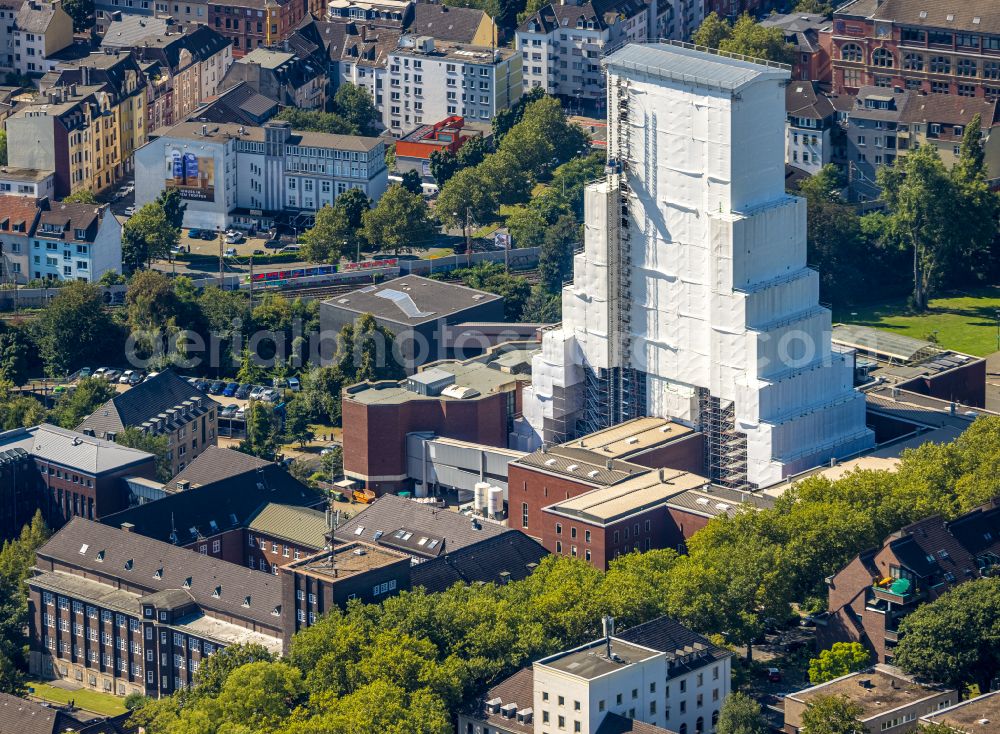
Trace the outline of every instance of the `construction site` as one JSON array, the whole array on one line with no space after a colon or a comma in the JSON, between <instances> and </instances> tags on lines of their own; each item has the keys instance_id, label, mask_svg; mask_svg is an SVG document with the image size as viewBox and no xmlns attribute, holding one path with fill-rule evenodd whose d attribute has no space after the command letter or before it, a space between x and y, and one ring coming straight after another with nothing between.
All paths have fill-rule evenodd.
<instances>
[{"instance_id":1,"label":"construction site","mask_svg":"<svg viewBox=\"0 0 1000 734\"><path fill-rule=\"evenodd\" d=\"M790 77L789 67L672 43L629 44L603 59L608 79L608 158L605 178L585 190L585 248L575 256L573 282L563 289L563 324L544 333L541 352L532 359L532 383L523 393L523 420L515 429L515 447L528 451L571 439L641 416L660 417L689 426L704 433L704 470L709 480L723 487L753 491L807 469L872 447L875 435L865 425L865 397L854 389L854 350L831 344L831 314L818 301L818 273L806 266L806 209L804 200L787 194L784 187L784 88Z\"/></svg>"}]
</instances>

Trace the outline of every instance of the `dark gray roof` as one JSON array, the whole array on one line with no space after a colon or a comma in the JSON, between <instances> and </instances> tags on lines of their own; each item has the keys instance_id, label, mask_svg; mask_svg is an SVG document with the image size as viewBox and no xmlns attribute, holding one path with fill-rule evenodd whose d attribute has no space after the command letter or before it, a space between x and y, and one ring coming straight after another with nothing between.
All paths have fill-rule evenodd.
<instances>
[{"instance_id":1,"label":"dark gray roof","mask_svg":"<svg viewBox=\"0 0 1000 734\"><path fill-rule=\"evenodd\" d=\"M451 552L512 531L505 527L491 522L480 520L473 524L470 518L452 510L438 508L395 495L387 494L378 499L338 528L336 535L338 542L360 541L371 542L402 548L398 541L390 536L403 529L414 532L413 543L405 548L408 552L427 557L437 557L441 551ZM444 541L429 550L416 544L420 537L437 538Z\"/></svg>"},{"instance_id":2,"label":"dark gray roof","mask_svg":"<svg viewBox=\"0 0 1000 734\"><path fill-rule=\"evenodd\" d=\"M207 104L193 111L188 119L192 121L234 124L254 126L263 124L277 113L279 107L278 102L258 93L248 82L241 82L221 93Z\"/></svg>"},{"instance_id":3,"label":"dark gray roof","mask_svg":"<svg viewBox=\"0 0 1000 734\"><path fill-rule=\"evenodd\" d=\"M471 43L484 19L489 20L489 16L484 11L473 8L452 7L442 4L418 3L414 6L414 17L407 30L408 33L431 36L438 40L459 43Z\"/></svg>"},{"instance_id":4,"label":"dark gray roof","mask_svg":"<svg viewBox=\"0 0 1000 734\"><path fill-rule=\"evenodd\" d=\"M58 731L63 731L62 727L56 728L57 723L62 724L61 719L65 718L57 711L49 707L5 693L0 693L0 732L14 734L52 734Z\"/></svg>"},{"instance_id":5,"label":"dark gray roof","mask_svg":"<svg viewBox=\"0 0 1000 734\"><path fill-rule=\"evenodd\" d=\"M109 525L75 517L52 537L38 552L39 558L51 559L107 578L120 579L122 584L151 593L167 590L186 590L201 608L241 619L250 619L268 628L281 628L281 583L278 577L153 539L135 532L128 532ZM246 595L251 597L250 607L243 606ZM190 577L190 588L184 588ZM272 613L277 607L278 615Z\"/></svg>"},{"instance_id":6,"label":"dark gray roof","mask_svg":"<svg viewBox=\"0 0 1000 734\"><path fill-rule=\"evenodd\" d=\"M558 28L576 28L578 21L593 23L596 29L601 30L610 26L620 17L631 18L645 9L644 3L634 0L596 0L578 4L557 2L546 5L519 25L518 30L527 32L532 23L537 24L538 30L530 32L543 32L548 33Z\"/></svg>"},{"instance_id":7,"label":"dark gray roof","mask_svg":"<svg viewBox=\"0 0 1000 734\"><path fill-rule=\"evenodd\" d=\"M548 553L537 541L517 530L507 529L504 533L450 552L446 544L444 553L437 558L420 563L411 568L411 586L423 586L428 592L441 592L457 583L469 584L478 582L503 583L522 580L527 577Z\"/></svg>"},{"instance_id":8,"label":"dark gray roof","mask_svg":"<svg viewBox=\"0 0 1000 734\"><path fill-rule=\"evenodd\" d=\"M20 8L15 18L15 26L22 31L37 34L45 34L57 10L51 2L25 2Z\"/></svg>"},{"instance_id":9,"label":"dark gray roof","mask_svg":"<svg viewBox=\"0 0 1000 734\"><path fill-rule=\"evenodd\" d=\"M662 616L645 623L635 626L615 635L614 638L666 653L668 661L670 661L669 676L674 677L681 672L696 669L711 662L732 656L732 652L715 645L705 638L667 616Z\"/></svg>"},{"instance_id":10,"label":"dark gray roof","mask_svg":"<svg viewBox=\"0 0 1000 734\"><path fill-rule=\"evenodd\" d=\"M154 458L151 454L48 424L42 424L28 429L18 429L0 433L0 450L22 449L35 458L72 468L91 475L97 475L151 462Z\"/></svg>"},{"instance_id":11,"label":"dark gray roof","mask_svg":"<svg viewBox=\"0 0 1000 734\"><path fill-rule=\"evenodd\" d=\"M502 299L497 295L455 284L412 275L408 275L377 286L368 286L323 302L325 306L358 314L370 313L385 321L411 326L440 319L467 309Z\"/></svg>"},{"instance_id":12,"label":"dark gray roof","mask_svg":"<svg viewBox=\"0 0 1000 734\"><path fill-rule=\"evenodd\" d=\"M777 27L784 32L785 40L795 46L797 51L811 53L820 50L819 33L824 31L828 32L833 23L822 14L795 13L787 14L774 14L760 21L761 27Z\"/></svg>"},{"instance_id":13,"label":"dark gray roof","mask_svg":"<svg viewBox=\"0 0 1000 734\"><path fill-rule=\"evenodd\" d=\"M163 498L104 517L101 522L118 528L124 523L132 523L135 532L161 541L185 545L196 542L200 538L208 538L227 530L248 525L256 514L269 503L279 503L303 507L314 506L323 502L322 495L300 483L281 466L273 463L194 488L170 494Z\"/></svg>"},{"instance_id":14,"label":"dark gray roof","mask_svg":"<svg viewBox=\"0 0 1000 734\"><path fill-rule=\"evenodd\" d=\"M174 31L144 37L140 42L130 44L135 54L144 61L158 61L168 67L172 73L176 73L191 64L202 62L224 51L233 41L207 26L199 25L188 28L185 32ZM182 66L181 59L185 50L191 55L185 58L187 63Z\"/></svg>"},{"instance_id":15,"label":"dark gray roof","mask_svg":"<svg viewBox=\"0 0 1000 734\"><path fill-rule=\"evenodd\" d=\"M127 427L138 427L170 409L179 409L188 400L191 404L187 411L188 415L200 415L215 407L215 403L186 381L168 369L126 391L118 394L81 423L77 430L92 430L97 437L106 437L108 432L115 432Z\"/></svg>"},{"instance_id":16,"label":"dark gray roof","mask_svg":"<svg viewBox=\"0 0 1000 734\"><path fill-rule=\"evenodd\" d=\"M272 462L232 449L210 445L205 447L204 451L167 483L166 487L169 492L178 489L178 482L189 481L189 488L210 484L271 465Z\"/></svg>"},{"instance_id":17,"label":"dark gray roof","mask_svg":"<svg viewBox=\"0 0 1000 734\"><path fill-rule=\"evenodd\" d=\"M651 724L633 719L611 712L606 715L597 730L596 734L674 734L674 731Z\"/></svg>"},{"instance_id":18,"label":"dark gray roof","mask_svg":"<svg viewBox=\"0 0 1000 734\"><path fill-rule=\"evenodd\" d=\"M786 109L787 113L798 117L822 120L834 115L835 109L830 99L822 93L818 93L813 82L792 80L786 88Z\"/></svg>"}]
</instances>

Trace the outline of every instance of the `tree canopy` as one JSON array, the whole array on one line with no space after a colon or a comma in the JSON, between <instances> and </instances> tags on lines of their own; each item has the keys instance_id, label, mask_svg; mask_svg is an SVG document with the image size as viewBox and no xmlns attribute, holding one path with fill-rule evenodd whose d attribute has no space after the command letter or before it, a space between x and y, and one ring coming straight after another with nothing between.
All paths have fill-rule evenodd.
<instances>
[{"instance_id":1,"label":"tree canopy","mask_svg":"<svg viewBox=\"0 0 1000 734\"><path fill-rule=\"evenodd\" d=\"M871 664L871 655L865 647L857 642L835 642L830 649L821 650L818 657L810 660L808 671L809 679L814 686L866 668Z\"/></svg>"},{"instance_id":2,"label":"tree canopy","mask_svg":"<svg viewBox=\"0 0 1000 734\"><path fill-rule=\"evenodd\" d=\"M436 233L436 227L426 203L420 195L413 194L397 184L393 184L384 192L375 207L363 214L362 234L366 241L382 252L391 252L398 255L401 249L415 245L425 246L431 243Z\"/></svg>"},{"instance_id":3,"label":"tree canopy","mask_svg":"<svg viewBox=\"0 0 1000 734\"><path fill-rule=\"evenodd\" d=\"M744 12L733 25L727 20L720 18L714 10L708 15L694 34L692 39L695 44L755 58L790 64L795 61L795 51L793 46L785 41L783 30L776 27L765 27L758 24L751 15Z\"/></svg>"}]
</instances>

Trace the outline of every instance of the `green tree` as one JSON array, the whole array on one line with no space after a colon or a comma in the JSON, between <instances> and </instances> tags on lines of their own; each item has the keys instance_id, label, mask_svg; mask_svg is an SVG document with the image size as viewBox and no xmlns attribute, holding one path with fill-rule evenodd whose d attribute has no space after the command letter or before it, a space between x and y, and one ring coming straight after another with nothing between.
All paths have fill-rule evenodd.
<instances>
[{"instance_id":1,"label":"green tree","mask_svg":"<svg viewBox=\"0 0 1000 734\"><path fill-rule=\"evenodd\" d=\"M108 354L121 353L120 334L105 306L103 294L98 286L78 281L74 281L64 286L37 318L34 324L34 338L49 375L66 375L79 367L103 361Z\"/></svg>"},{"instance_id":2,"label":"green tree","mask_svg":"<svg viewBox=\"0 0 1000 734\"><path fill-rule=\"evenodd\" d=\"M474 169L491 184L495 192L495 196L499 204L508 206L524 203L530 200L534 181L531 175L524 170L519 160L509 151L500 151L489 155L479 164Z\"/></svg>"},{"instance_id":3,"label":"green tree","mask_svg":"<svg viewBox=\"0 0 1000 734\"><path fill-rule=\"evenodd\" d=\"M235 731L255 732L273 731L287 719L292 710L304 699L305 692L301 672L287 663L259 661L246 664L235 669L227 676L217 699L217 710L223 721L241 727Z\"/></svg>"},{"instance_id":4,"label":"green tree","mask_svg":"<svg viewBox=\"0 0 1000 734\"><path fill-rule=\"evenodd\" d=\"M187 206L181 198L179 190L175 188L167 188L158 195L155 201L163 210L167 220L173 228L180 230L183 225L183 219Z\"/></svg>"},{"instance_id":5,"label":"green tree","mask_svg":"<svg viewBox=\"0 0 1000 734\"><path fill-rule=\"evenodd\" d=\"M355 85L349 82L342 82L338 89L333 100L335 111L351 124L361 135L372 136L378 134L378 114L371 95L366 88Z\"/></svg>"},{"instance_id":6,"label":"green tree","mask_svg":"<svg viewBox=\"0 0 1000 734\"><path fill-rule=\"evenodd\" d=\"M866 669L871 663L871 655L865 647L857 642L846 643L842 642L835 642L830 649L822 650L817 658L810 659L808 672L810 681L813 685L824 683L854 672Z\"/></svg>"},{"instance_id":7,"label":"green tree","mask_svg":"<svg viewBox=\"0 0 1000 734\"><path fill-rule=\"evenodd\" d=\"M760 705L751 697L739 691L730 694L725 700L721 708L718 724L716 730L717 734L765 734L769 733L769 727L762 714Z\"/></svg>"},{"instance_id":8,"label":"green tree","mask_svg":"<svg viewBox=\"0 0 1000 734\"><path fill-rule=\"evenodd\" d=\"M886 211L865 215L870 230L878 232L883 244L898 243L912 254L913 304L918 311L926 309L929 296L942 277L941 265L948 257L948 250L953 244L950 229L956 202L955 187L934 146L928 145L912 150L907 156L898 156L893 165L879 167L876 175L886 206Z\"/></svg>"},{"instance_id":9,"label":"green tree","mask_svg":"<svg viewBox=\"0 0 1000 734\"><path fill-rule=\"evenodd\" d=\"M74 429L88 416L111 399L116 394L113 386L101 378L87 377L77 381L75 389L59 400L52 412L52 419L60 426L67 429Z\"/></svg>"},{"instance_id":10,"label":"green tree","mask_svg":"<svg viewBox=\"0 0 1000 734\"><path fill-rule=\"evenodd\" d=\"M485 224L496 220L498 215L499 201L498 191L491 181L485 179L476 167L463 169L457 172L440 191L435 210L439 219L448 226L472 227L474 223Z\"/></svg>"},{"instance_id":11,"label":"green tree","mask_svg":"<svg viewBox=\"0 0 1000 734\"><path fill-rule=\"evenodd\" d=\"M899 627L900 639L895 655L896 664L909 674L920 676L963 690L970 684L977 684L982 692L988 692L1000 669L1000 577L970 581L953 588L933 601L920 607L904 618Z\"/></svg>"},{"instance_id":12,"label":"green tree","mask_svg":"<svg viewBox=\"0 0 1000 734\"><path fill-rule=\"evenodd\" d=\"M533 206L526 206L517 208L507 216L506 225L513 241L513 246L520 248L540 247L544 242L547 228L549 223L543 215Z\"/></svg>"},{"instance_id":13,"label":"green tree","mask_svg":"<svg viewBox=\"0 0 1000 734\"><path fill-rule=\"evenodd\" d=\"M550 183L550 191L557 193L567 202L577 220L582 221L584 210L584 189L586 185L600 178L603 174L606 163L604 154L600 152L595 152L588 155L571 159L556 169Z\"/></svg>"},{"instance_id":14,"label":"green tree","mask_svg":"<svg viewBox=\"0 0 1000 734\"><path fill-rule=\"evenodd\" d=\"M48 539L49 533L40 512L36 512L30 524L24 526L18 538L5 541L0 552L0 692L21 696L25 691L27 663L25 657L28 641L25 636L29 618L27 579L35 562L35 552Z\"/></svg>"},{"instance_id":15,"label":"green tree","mask_svg":"<svg viewBox=\"0 0 1000 734\"><path fill-rule=\"evenodd\" d=\"M140 270L149 264L152 260L165 258L179 242L179 230L169 221L163 207L155 202L144 204L125 224L122 233L122 257L123 265L129 272Z\"/></svg>"},{"instance_id":16,"label":"green tree","mask_svg":"<svg viewBox=\"0 0 1000 734\"><path fill-rule=\"evenodd\" d=\"M815 696L802 713L802 734L857 734L866 730L864 726L858 718L863 712L862 707L852 702L845 696Z\"/></svg>"},{"instance_id":17,"label":"green tree","mask_svg":"<svg viewBox=\"0 0 1000 734\"><path fill-rule=\"evenodd\" d=\"M408 170L401 176L402 180L400 184L403 188L411 193L418 195L422 195L423 191L421 175L416 170Z\"/></svg>"},{"instance_id":18,"label":"green tree","mask_svg":"<svg viewBox=\"0 0 1000 734\"><path fill-rule=\"evenodd\" d=\"M831 3L820 0L799 0L794 9L794 13L822 14L828 17L832 16L833 11L833 7Z\"/></svg>"},{"instance_id":19,"label":"green tree","mask_svg":"<svg viewBox=\"0 0 1000 734\"><path fill-rule=\"evenodd\" d=\"M520 320L526 302L530 294L531 286L525 278L507 272L501 264L484 262L467 269L456 270L452 273L469 287L502 296L504 300L504 320L510 322L516 322Z\"/></svg>"},{"instance_id":20,"label":"green tree","mask_svg":"<svg viewBox=\"0 0 1000 734\"><path fill-rule=\"evenodd\" d=\"M329 263L338 263L346 247L355 237L355 230L351 227L346 213L342 207L325 205L316 213L314 226L301 235L300 240L305 246L302 253L303 257L310 262Z\"/></svg>"},{"instance_id":21,"label":"green tree","mask_svg":"<svg viewBox=\"0 0 1000 734\"><path fill-rule=\"evenodd\" d=\"M136 690L130 694L126 695L123 702L126 710L133 711L141 707L146 704L148 700L146 696Z\"/></svg>"},{"instance_id":22,"label":"green tree","mask_svg":"<svg viewBox=\"0 0 1000 734\"><path fill-rule=\"evenodd\" d=\"M526 92L512 105L508 108L498 112L493 121L493 131L495 140L498 144L510 129L522 120L528 105L545 97L544 87L534 87ZM541 2L541 0L530 0L534 2ZM544 1L539 7L544 6ZM530 13L536 12L537 8Z\"/></svg>"},{"instance_id":23,"label":"green tree","mask_svg":"<svg viewBox=\"0 0 1000 734\"><path fill-rule=\"evenodd\" d=\"M28 395L20 395L13 391L13 384L7 381L0 381L0 430L10 430L30 427L45 422L46 411L38 400Z\"/></svg>"},{"instance_id":24,"label":"green tree","mask_svg":"<svg viewBox=\"0 0 1000 734\"><path fill-rule=\"evenodd\" d=\"M365 239L374 247L383 252L390 251L397 255L402 247L416 245L430 245L436 230L426 203L422 197L411 193L397 185L391 185L382 196L374 208L364 213L362 233Z\"/></svg>"},{"instance_id":25,"label":"green tree","mask_svg":"<svg viewBox=\"0 0 1000 734\"><path fill-rule=\"evenodd\" d=\"M62 6L65 11L73 19L73 31L80 33L90 30L92 28L95 9L93 0L64 0Z\"/></svg>"},{"instance_id":26,"label":"green tree","mask_svg":"<svg viewBox=\"0 0 1000 734\"><path fill-rule=\"evenodd\" d=\"M693 35L692 40L694 44L714 49L719 49L723 41L730 38L732 34L732 27L728 21L720 17L717 12L712 11L704 19Z\"/></svg>"},{"instance_id":27,"label":"green tree","mask_svg":"<svg viewBox=\"0 0 1000 734\"><path fill-rule=\"evenodd\" d=\"M93 192L89 189L81 189L66 196L62 201L70 203L95 204L99 203Z\"/></svg>"},{"instance_id":28,"label":"green tree","mask_svg":"<svg viewBox=\"0 0 1000 734\"><path fill-rule=\"evenodd\" d=\"M310 419L310 413L306 404L301 400L297 398L289 402L286 407L285 424L285 435L288 440L298 442L301 448L316 435L309 425Z\"/></svg>"},{"instance_id":29,"label":"green tree","mask_svg":"<svg viewBox=\"0 0 1000 734\"><path fill-rule=\"evenodd\" d=\"M795 51L793 46L785 41L783 29L775 27L765 27L760 25L748 14L744 13L733 26L731 35L721 40L719 48L724 51L740 54L754 58L790 64L795 61Z\"/></svg>"},{"instance_id":30,"label":"green tree","mask_svg":"<svg viewBox=\"0 0 1000 734\"><path fill-rule=\"evenodd\" d=\"M161 482L165 483L169 481L173 475L169 441L167 436L150 434L137 427L131 426L118 431L115 438L115 442L121 445L140 450L152 454L156 457L155 467L156 479Z\"/></svg>"},{"instance_id":31,"label":"green tree","mask_svg":"<svg viewBox=\"0 0 1000 734\"><path fill-rule=\"evenodd\" d=\"M29 363L28 356L31 348L29 336L23 328L14 326L8 326L0 330L0 380L11 382L15 385L22 385L28 377Z\"/></svg>"},{"instance_id":32,"label":"green tree","mask_svg":"<svg viewBox=\"0 0 1000 734\"><path fill-rule=\"evenodd\" d=\"M447 148L442 148L432 151L430 158L430 172L439 186L444 186L447 182L460 168L457 155Z\"/></svg>"},{"instance_id":33,"label":"green tree","mask_svg":"<svg viewBox=\"0 0 1000 734\"><path fill-rule=\"evenodd\" d=\"M563 215L547 229L540 253L538 266L542 284L552 294L560 291L565 281L572 275L574 248L582 243L582 232L574 217L570 215Z\"/></svg>"},{"instance_id":34,"label":"green tree","mask_svg":"<svg viewBox=\"0 0 1000 734\"><path fill-rule=\"evenodd\" d=\"M245 665L256 662L275 662L275 655L262 645L254 643L237 643L222 649L203 660L195 677L195 687L200 695L217 695L221 691L226 680L233 671Z\"/></svg>"},{"instance_id":35,"label":"green tree","mask_svg":"<svg viewBox=\"0 0 1000 734\"><path fill-rule=\"evenodd\" d=\"M302 388L297 400L302 402L309 412L310 417L315 421L334 425L340 424L340 399L341 389L344 384L344 378L338 367L314 367L302 376Z\"/></svg>"},{"instance_id":36,"label":"green tree","mask_svg":"<svg viewBox=\"0 0 1000 734\"><path fill-rule=\"evenodd\" d=\"M7 134L5 130L0 130L0 166L4 166L8 165Z\"/></svg>"},{"instance_id":37,"label":"green tree","mask_svg":"<svg viewBox=\"0 0 1000 734\"><path fill-rule=\"evenodd\" d=\"M561 294L551 294L540 285L533 285L521 315L522 320L529 323L558 323L561 319L561 307L562 303Z\"/></svg>"},{"instance_id":38,"label":"green tree","mask_svg":"<svg viewBox=\"0 0 1000 734\"><path fill-rule=\"evenodd\" d=\"M251 401L246 413L246 437L239 445L239 450L262 458L270 459L274 458L278 445L277 439L280 431L279 421L272 406L259 401Z\"/></svg>"},{"instance_id":39,"label":"green tree","mask_svg":"<svg viewBox=\"0 0 1000 734\"><path fill-rule=\"evenodd\" d=\"M295 131L306 131L345 135L361 135L360 129L340 114L323 112L318 110L304 110L294 107L285 107L276 115L275 119L289 122Z\"/></svg>"},{"instance_id":40,"label":"green tree","mask_svg":"<svg viewBox=\"0 0 1000 734\"><path fill-rule=\"evenodd\" d=\"M498 11L495 17L497 26L507 32L508 38L518 23L518 15L526 9L526 0L498 0Z\"/></svg>"}]
</instances>

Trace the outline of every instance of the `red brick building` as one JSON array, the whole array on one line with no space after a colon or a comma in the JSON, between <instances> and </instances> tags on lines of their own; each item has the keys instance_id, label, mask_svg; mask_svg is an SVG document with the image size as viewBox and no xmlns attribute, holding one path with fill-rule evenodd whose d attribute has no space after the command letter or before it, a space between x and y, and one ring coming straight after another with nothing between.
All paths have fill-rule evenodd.
<instances>
[{"instance_id":1,"label":"red brick building","mask_svg":"<svg viewBox=\"0 0 1000 734\"><path fill-rule=\"evenodd\" d=\"M618 555L636 551L683 546L684 540L718 514L734 512L743 501L765 506L767 499L711 486L700 473L703 465L703 436L687 427L658 418L640 418L566 443L537 451L508 464L508 524L539 540L550 553L579 557L603 570Z\"/></svg>"},{"instance_id":2,"label":"red brick building","mask_svg":"<svg viewBox=\"0 0 1000 734\"><path fill-rule=\"evenodd\" d=\"M307 14L307 0L222 0L208 3L208 25L223 36L233 41L233 57L239 57L256 48L278 44L289 36Z\"/></svg>"},{"instance_id":3,"label":"red brick building","mask_svg":"<svg viewBox=\"0 0 1000 734\"><path fill-rule=\"evenodd\" d=\"M863 87L869 86L971 97L996 98L1000 93L1000 26L994 0L969 0L959 3L928 3L921 0L853 0L835 12L832 28L828 34L832 69L831 80L833 92L854 94Z\"/></svg>"},{"instance_id":4,"label":"red brick building","mask_svg":"<svg viewBox=\"0 0 1000 734\"><path fill-rule=\"evenodd\" d=\"M412 377L399 382L387 381L354 385L344 390L342 402L344 475L381 494L412 489L413 481L407 475L406 434L424 430L445 437L506 448L515 417L520 415L521 387L530 380L530 356L538 345L510 343L494 348L482 356L461 362L447 361L432 364Z\"/></svg>"},{"instance_id":5,"label":"red brick building","mask_svg":"<svg viewBox=\"0 0 1000 734\"><path fill-rule=\"evenodd\" d=\"M835 641L857 641L863 644L876 655L876 662L893 662L893 648L899 640L899 622L923 603L933 600L958 584L990 574L1000 555L1000 499L949 522L937 515L910 525L889 536L880 548L871 549L857 556L828 582L829 618L818 630L820 648L828 648Z\"/></svg>"}]
</instances>

